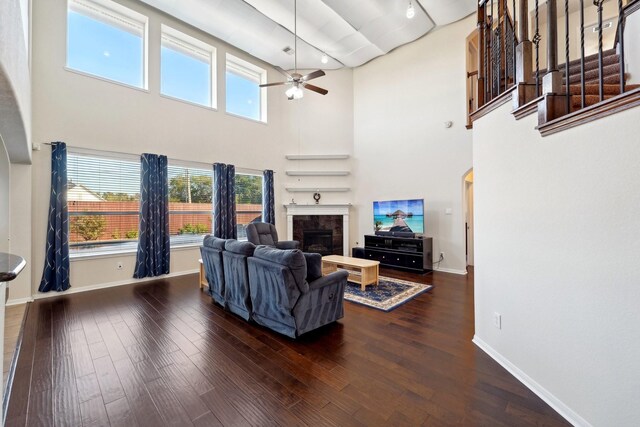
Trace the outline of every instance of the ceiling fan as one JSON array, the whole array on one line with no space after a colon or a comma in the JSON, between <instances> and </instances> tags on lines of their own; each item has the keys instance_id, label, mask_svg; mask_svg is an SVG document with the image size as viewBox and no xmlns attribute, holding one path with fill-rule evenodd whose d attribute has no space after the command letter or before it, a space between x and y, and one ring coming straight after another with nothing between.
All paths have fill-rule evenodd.
<instances>
[{"instance_id":1,"label":"ceiling fan","mask_svg":"<svg viewBox=\"0 0 640 427\"><path fill-rule=\"evenodd\" d=\"M311 80L325 75L325 72L321 70L317 70L305 75L298 74L297 65L297 0L294 0L294 72L290 74L278 66L273 67L287 78L287 81L262 84L259 87L266 87L284 85L288 85L292 86L284 92L289 100L298 99L302 98L305 95L303 89L307 89L323 95L327 94L328 90L318 87L307 82Z\"/></svg>"}]
</instances>

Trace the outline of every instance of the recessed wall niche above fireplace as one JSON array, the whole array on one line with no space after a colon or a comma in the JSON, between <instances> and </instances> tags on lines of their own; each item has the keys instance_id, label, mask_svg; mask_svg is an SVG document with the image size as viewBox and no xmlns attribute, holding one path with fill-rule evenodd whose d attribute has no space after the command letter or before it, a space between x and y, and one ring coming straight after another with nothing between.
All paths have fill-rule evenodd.
<instances>
[{"instance_id":1,"label":"recessed wall niche above fireplace","mask_svg":"<svg viewBox=\"0 0 640 427\"><path fill-rule=\"evenodd\" d=\"M302 251L319 253L323 255L348 255L349 227L349 205L285 205L287 212L287 240L299 240Z\"/></svg>"}]
</instances>

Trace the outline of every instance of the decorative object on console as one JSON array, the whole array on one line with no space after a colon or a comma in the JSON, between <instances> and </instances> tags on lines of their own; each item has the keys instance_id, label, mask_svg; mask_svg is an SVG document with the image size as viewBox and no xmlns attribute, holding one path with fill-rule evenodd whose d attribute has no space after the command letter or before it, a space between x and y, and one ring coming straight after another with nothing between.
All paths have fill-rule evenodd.
<instances>
[{"instance_id":1,"label":"decorative object on console","mask_svg":"<svg viewBox=\"0 0 640 427\"><path fill-rule=\"evenodd\" d=\"M315 192L313 195L313 199L314 199L316 204L319 204L319 202L321 198L321 194L319 192Z\"/></svg>"},{"instance_id":2,"label":"decorative object on console","mask_svg":"<svg viewBox=\"0 0 640 427\"><path fill-rule=\"evenodd\" d=\"M361 286L357 283L349 281L345 290L345 300L377 309L388 312L406 303L419 295L432 289L434 285L429 285L396 279L383 276L379 276L379 282L378 286L371 286L362 291Z\"/></svg>"}]
</instances>

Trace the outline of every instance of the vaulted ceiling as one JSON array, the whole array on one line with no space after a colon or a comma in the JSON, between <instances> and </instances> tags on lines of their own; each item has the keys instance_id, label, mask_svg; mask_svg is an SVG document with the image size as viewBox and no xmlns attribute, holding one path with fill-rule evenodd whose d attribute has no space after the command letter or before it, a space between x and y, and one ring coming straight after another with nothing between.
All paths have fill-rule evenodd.
<instances>
[{"instance_id":1,"label":"vaulted ceiling","mask_svg":"<svg viewBox=\"0 0 640 427\"><path fill-rule=\"evenodd\" d=\"M463 18L475 10L477 0L412 0L416 14L413 19L408 19L406 15L409 0L298 0L297 10L298 16L298 67L302 69L338 69L344 67L356 67L424 35L437 26L445 25ZM287 69L293 69L293 55L286 53L283 49L294 46L294 0L141 0L271 64ZM323 52L328 55L328 64L321 63Z\"/></svg>"}]
</instances>

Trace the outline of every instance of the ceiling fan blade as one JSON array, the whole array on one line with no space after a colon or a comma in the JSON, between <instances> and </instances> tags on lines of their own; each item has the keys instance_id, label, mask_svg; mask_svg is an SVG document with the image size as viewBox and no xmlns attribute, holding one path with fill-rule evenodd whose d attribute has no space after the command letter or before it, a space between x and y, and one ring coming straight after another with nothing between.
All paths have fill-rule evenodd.
<instances>
[{"instance_id":1,"label":"ceiling fan blade","mask_svg":"<svg viewBox=\"0 0 640 427\"><path fill-rule=\"evenodd\" d=\"M285 85L291 82L273 82L275 83L271 83L263 84L259 85L259 87L267 87L274 86Z\"/></svg>"},{"instance_id":2,"label":"ceiling fan blade","mask_svg":"<svg viewBox=\"0 0 640 427\"><path fill-rule=\"evenodd\" d=\"M303 83L304 88L308 89L317 93L324 95L328 94L328 90L315 86L311 84L305 83Z\"/></svg>"},{"instance_id":3,"label":"ceiling fan blade","mask_svg":"<svg viewBox=\"0 0 640 427\"><path fill-rule=\"evenodd\" d=\"M274 66L274 69L279 72L285 76L289 79L292 79L292 76L283 69L278 66Z\"/></svg>"},{"instance_id":4,"label":"ceiling fan blade","mask_svg":"<svg viewBox=\"0 0 640 427\"><path fill-rule=\"evenodd\" d=\"M315 71L304 76L303 76L301 80L304 81L308 81L316 78L321 77L325 75L325 72L321 70L317 70Z\"/></svg>"}]
</instances>

